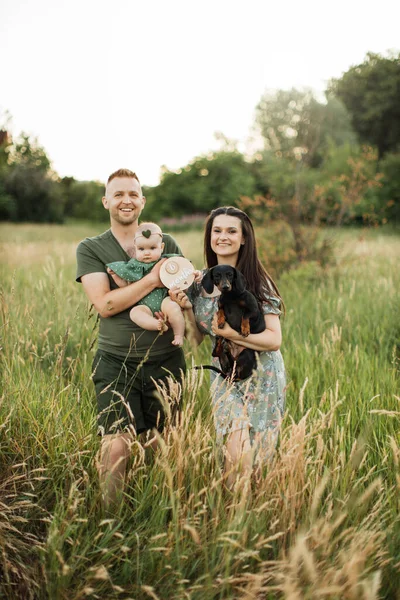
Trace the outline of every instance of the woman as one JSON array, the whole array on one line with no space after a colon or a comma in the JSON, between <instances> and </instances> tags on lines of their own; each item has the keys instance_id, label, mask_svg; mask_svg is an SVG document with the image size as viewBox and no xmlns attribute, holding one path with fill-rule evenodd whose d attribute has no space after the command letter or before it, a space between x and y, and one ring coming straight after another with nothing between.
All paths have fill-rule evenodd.
<instances>
[{"instance_id":1,"label":"woman","mask_svg":"<svg viewBox=\"0 0 400 600\"><path fill-rule=\"evenodd\" d=\"M233 207L222 207L212 211L207 220L205 229L204 248L207 267L210 268L218 264L227 264L238 269L245 277L248 289L255 295L264 314L266 328L263 332L243 337L226 323L223 329L218 329L216 316L219 291L215 288L211 294L207 294L200 284L195 284L191 302L183 291L170 291L170 295L184 310L189 329L193 330L195 340L200 343L205 335L221 336L241 346L258 351L259 361L257 371L248 379L231 384L212 371L214 420L218 438L225 441L225 470L227 487L232 489L239 476L250 474L255 456L261 464L271 456L275 448L284 409L286 380L283 359L279 350L281 343L281 330L279 317L283 303L276 286L261 264L258 258L253 226L245 212ZM218 358L212 363L218 367Z\"/></svg>"}]
</instances>

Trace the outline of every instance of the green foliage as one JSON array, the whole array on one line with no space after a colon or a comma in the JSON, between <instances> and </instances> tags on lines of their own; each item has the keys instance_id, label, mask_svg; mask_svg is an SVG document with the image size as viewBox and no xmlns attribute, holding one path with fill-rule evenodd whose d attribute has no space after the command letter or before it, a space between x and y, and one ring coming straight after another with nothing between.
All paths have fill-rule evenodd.
<instances>
[{"instance_id":1,"label":"green foliage","mask_svg":"<svg viewBox=\"0 0 400 600\"><path fill-rule=\"evenodd\" d=\"M2 218L21 221L34 222L62 222L64 217L64 201L61 189L54 174L51 170L51 163L45 151L38 143L36 139L31 139L26 134L22 134L8 149L8 163L4 164L0 172L0 213Z\"/></svg>"},{"instance_id":2,"label":"green foliage","mask_svg":"<svg viewBox=\"0 0 400 600\"><path fill-rule=\"evenodd\" d=\"M331 81L330 90L343 102L351 116L352 125L359 136L362 142L377 146L380 159L388 152L398 152L400 141L400 105L399 101L400 89L400 54L389 57L383 57L378 54L368 53L363 63L352 67L339 79Z\"/></svg>"},{"instance_id":3,"label":"green foliage","mask_svg":"<svg viewBox=\"0 0 400 600\"><path fill-rule=\"evenodd\" d=\"M375 223L382 222L383 214L376 195L382 184L382 176L377 171L377 157L372 148L346 144L338 146L330 142L327 147L325 159L320 169L311 168L301 160L294 162L265 153L257 168L269 185L267 195L241 199L241 205L244 210L249 210L253 217L260 222L269 219L280 219L292 224L312 224L317 227L321 223L339 226L353 221Z\"/></svg>"},{"instance_id":4,"label":"green foliage","mask_svg":"<svg viewBox=\"0 0 400 600\"><path fill-rule=\"evenodd\" d=\"M255 180L243 155L236 151L224 151L197 158L178 173L167 171L163 174L160 184L151 190L151 194L147 194L149 214L155 219L162 217L178 217L182 215L194 213L206 213L221 205L236 205L241 195L251 195L256 192L256 185Z\"/></svg>"},{"instance_id":5,"label":"green foliage","mask_svg":"<svg viewBox=\"0 0 400 600\"><path fill-rule=\"evenodd\" d=\"M11 146L11 139L8 133L5 129L0 129L0 220L7 220L15 218L16 212L16 204L15 200L11 195L7 193L5 186L5 180L8 170L8 159Z\"/></svg>"},{"instance_id":6,"label":"green foliage","mask_svg":"<svg viewBox=\"0 0 400 600\"><path fill-rule=\"evenodd\" d=\"M0 178L0 221L5 220L15 220L16 216L16 203L14 197L7 193L3 182Z\"/></svg>"},{"instance_id":7,"label":"green foliage","mask_svg":"<svg viewBox=\"0 0 400 600\"><path fill-rule=\"evenodd\" d=\"M326 170L322 170L319 184L314 189L314 196L315 216L326 223L338 226L356 221L368 224L376 224L382 222L383 215L378 203L374 200L376 192L380 187L382 176L377 171L378 164L376 151L369 147L352 147L346 145L340 148L331 147L328 158Z\"/></svg>"},{"instance_id":8,"label":"green foliage","mask_svg":"<svg viewBox=\"0 0 400 600\"><path fill-rule=\"evenodd\" d=\"M62 222L64 214L63 207L63 197L58 183L52 179L49 175L34 166L22 164L23 165L16 164L11 167L5 179L5 188L7 193L14 198L16 207L14 214L10 215L16 220L30 222Z\"/></svg>"},{"instance_id":9,"label":"green foliage","mask_svg":"<svg viewBox=\"0 0 400 600\"><path fill-rule=\"evenodd\" d=\"M321 130L320 141L318 150L320 155L325 159L326 155L326 150L332 145L339 147L346 145L354 146L357 142L357 136L352 126L350 115L343 103L333 95L326 91L326 104L324 105L323 118L321 124Z\"/></svg>"},{"instance_id":10,"label":"green foliage","mask_svg":"<svg viewBox=\"0 0 400 600\"><path fill-rule=\"evenodd\" d=\"M259 225L256 229L258 250L261 262L265 265L269 273L275 280L283 274L288 273L301 267L319 277L327 268L335 263L336 244L335 239L320 227L290 223L288 220L265 220L262 229ZM251 208L247 207L248 212L252 212Z\"/></svg>"},{"instance_id":11,"label":"green foliage","mask_svg":"<svg viewBox=\"0 0 400 600\"><path fill-rule=\"evenodd\" d=\"M381 186L377 193L377 199L381 210L386 220L398 224L400 223L400 153L388 153L379 165L380 170L382 173Z\"/></svg>"},{"instance_id":12,"label":"green foliage","mask_svg":"<svg viewBox=\"0 0 400 600\"><path fill-rule=\"evenodd\" d=\"M109 222L109 214L104 208L101 200L104 194L104 185L99 182L93 181L78 181L71 177L63 177L60 182L64 194L65 202L64 215L68 217L99 222Z\"/></svg>"},{"instance_id":13,"label":"green foliage","mask_svg":"<svg viewBox=\"0 0 400 600\"><path fill-rule=\"evenodd\" d=\"M147 199L146 216L176 229L196 226L210 210L222 205L238 205L246 198L258 203L257 213L266 211L269 219L283 220L290 224L295 241L296 256L304 256L306 242L300 227L305 224L316 226L320 223L340 225L352 222L375 224L399 218L398 181L398 162L395 150L379 168L373 148L359 147L349 114L363 124L356 128L361 138L376 144L381 155L385 150L379 141L381 135L393 150L396 146L399 129L399 103L393 99L398 80L399 58L387 59L370 54L364 64L353 68L339 80L331 84L325 102L319 101L311 90L281 90L263 95L256 109L256 122L264 139L266 149L251 158L240 153L235 142L217 133L218 138L224 145L221 151L198 157L176 172L165 170L159 186L142 188ZM10 117L5 115L0 126L0 219L45 222L61 222L64 218L89 220L100 223L108 223L108 215L102 206L103 185L95 181L78 181L71 177L58 178L51 168L51 163L45 151L36 140L24 135L13 141L7 132ZM344 97L350 90L353 95L347 107ZM358 101L357 93L362 93L362 103ZM261 223L266 215L260 215Z\"/></svg>"},{"instance_id":14,"label":"green foliage","mask_svg":"<svg viewBox=\"0 0 400 600\"><path fill-rule=\"evenodd\" d=\"M51 163L43 147L39 145L37 138L32 139L26 134L22 133L12 145L9 152L9 162L11 167L18 166L29 168L36 168L37 170L46 174L50 171Z\"/></svg>"},{"instance_id":15,"label":"green foliage","mask_svg":"<svg viewBox=\"0 0 400 600\"><path fill-rule=\"evenodd\" d=\"M302 159L304 163L312 167L317 167L321 164L328 141L332 140L337 144L355 141L354 136L346 110L340 102L331 96L327 96L327 101L324 105L316 99L312 90L298 90L293 88L289 90L281 90L271 93L266 93L261 99L256 110L256 122L260 129L265 142L266 149L270 151L278 158L282 157L289 160L298 160Z\"/></svg>"}]
</instances>

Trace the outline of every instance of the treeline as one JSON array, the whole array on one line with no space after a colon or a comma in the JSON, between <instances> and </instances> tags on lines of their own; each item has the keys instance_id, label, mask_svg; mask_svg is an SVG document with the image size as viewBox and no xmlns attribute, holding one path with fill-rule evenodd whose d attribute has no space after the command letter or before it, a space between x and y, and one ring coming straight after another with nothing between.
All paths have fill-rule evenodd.
<instances>
[{"instance_id":1,"label":"treeline","mask_svg":"<svg viewBox=\"0 0 400 600\"><path fill-rule=\"evenodd\" d=\"M379 223L400 221L400 55L381 56L369 53L364 62L349 69L340 79L331 81L325 94L325 101L319 101L311 90L280 90L264 94L256 108L255 127L259 138L258 149L250 154L242 153L234 142L225 139L221 150L195 159L177 172L164 169L159 186L144 189L152 219L176 219L204 213L222 204L245 206L254 216L267 210L270 215L295 223L325 223L339 225L349 222ZM71 177L60 178L51 170L51 162L36 140L24 135L12 141L5 126L0 134L0 219L39 222L61 222L67 217L96 220L108 220L100 200L105 187L98 182L78 181Z\"/></svg>"},{"instance_id":2,"label":"treeline","mask_svg":"<svg viewBox=\"0 0 400 600\"><path fill-rule=\"evenodd\" d=\"M51 168L51 162L45 151L39 144L37 140L23 134L13 141L7 132L3 129L0 133L0 220L8 220L13 221L62 223L68 217L83 219L88 218L95 220L102 220L104 211L100 200L104 192L104 187L101 183L92 181L78 181L71 177L60 178Z\"/></svg>"}]
</instances>

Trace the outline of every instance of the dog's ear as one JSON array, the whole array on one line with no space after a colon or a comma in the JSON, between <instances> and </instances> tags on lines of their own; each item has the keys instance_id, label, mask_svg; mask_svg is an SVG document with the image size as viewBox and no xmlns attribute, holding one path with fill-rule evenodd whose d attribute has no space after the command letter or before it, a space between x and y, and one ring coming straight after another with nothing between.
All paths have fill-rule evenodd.
<instances>
[{"instance_id":1,"label":"dog's ear","mask_svg":"<svg viewBox=\"0 0 400 600\"><path fill-rule=\"evenodd\" d=\"M237 291L240 293L244 292L246 288L246 281L244 277L241 272L236 269L235 270L235 283Z\"/></svg>"},{"instance_id":2,"label":"dog's ear","mask_svg":"<svg viewBox=\"0 0 400 600\"><path fill-rule=\"evenodd\" d=\"M208 294L212 294L214 287L214 283L212 273L212 269L208 269L201 282L202 285L205 290Z\"/></svg>"}]
</instances>

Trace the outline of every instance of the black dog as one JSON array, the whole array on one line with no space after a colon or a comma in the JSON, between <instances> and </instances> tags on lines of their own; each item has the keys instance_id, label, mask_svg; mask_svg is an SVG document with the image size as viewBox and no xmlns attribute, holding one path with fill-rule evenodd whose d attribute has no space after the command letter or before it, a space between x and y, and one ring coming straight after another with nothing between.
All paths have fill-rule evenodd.
<instances>
[{"instance_id":1,"label":"black dog","mask_svg":"<svg viewBox=\"0 0 400 600\"><path fill-rule=\"evenodd\" d=\"M218 265L208 270L202 281L202 285L207 293L211 294L215 285L221 293L218 300L218 327L223 329L225 321L245 338L251 333L260 333L266 329L265 320L255 296L246 289L246 281L242 274L236 269L228 265ZM256 367L256 351L246 348L242 348L218 335L212 354L218 357L223 375L234 380L243 380L250 376L252 372Z\"/></svg>"}]
</instances>

